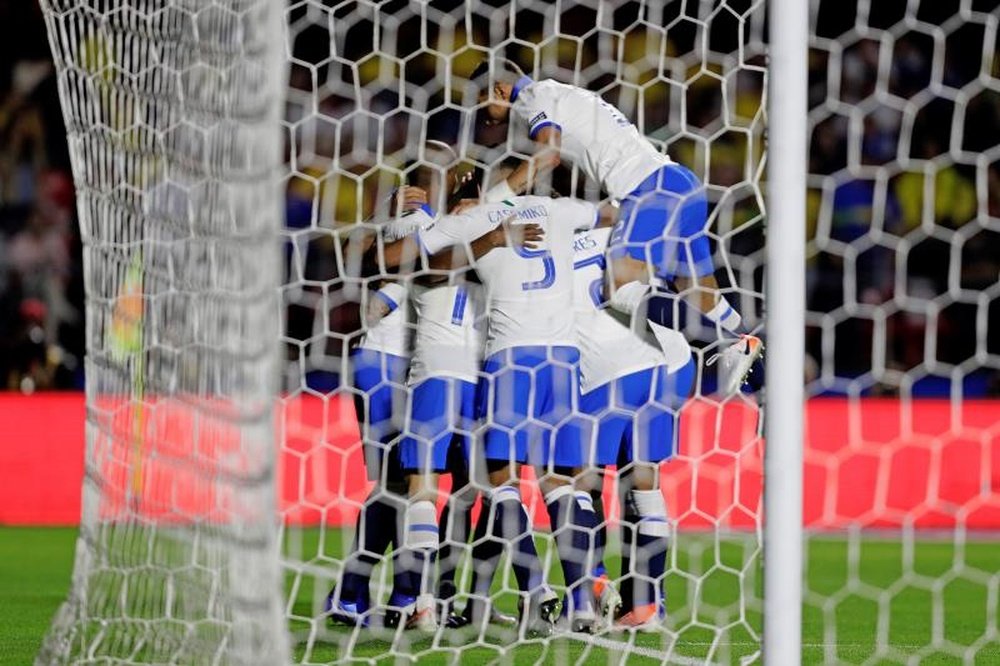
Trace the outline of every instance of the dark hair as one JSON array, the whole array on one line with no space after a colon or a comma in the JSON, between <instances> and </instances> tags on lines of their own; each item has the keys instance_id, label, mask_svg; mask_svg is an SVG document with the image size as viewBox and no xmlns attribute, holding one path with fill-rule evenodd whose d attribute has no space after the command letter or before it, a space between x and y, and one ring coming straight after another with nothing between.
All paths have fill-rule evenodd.
<instances>
[{"instance_id":1,"label":"dark hair","mask_svg":"<svg viewBox=\"0 0 1000 666\"><path fill-rule=\"evenodd\" d=\"M501 82L511 83L524 76L524 72L517 64L510 60L506 59L498 59L494 61L495 63L494 74L493 79ZM489 70L490 60L487 58L480 62L471 74L470 79L482 88L489 84Z\"/></svg>"},{"instance_id":2,"label":"dark hair","mask_svg":"<svg viewBox=\"0 0 1000 666\"><path fill-rule=\"evenodd\" d=\"M443 141L429 140L424 143L424 153L422 158L413 158L407 161L404 166L404 181L409 185L425 188L429 187L433 179L448 169L458 158L453 148ZM432 152L439 154L444 159L435 159L431 157Z\"/></svg>"}]
</instances>

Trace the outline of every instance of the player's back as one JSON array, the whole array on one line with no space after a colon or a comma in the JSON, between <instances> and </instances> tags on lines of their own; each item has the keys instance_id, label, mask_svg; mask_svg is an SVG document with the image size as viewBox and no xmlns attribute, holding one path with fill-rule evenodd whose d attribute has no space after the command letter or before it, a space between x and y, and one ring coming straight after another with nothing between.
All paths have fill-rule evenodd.
<instances>
[{"instance_id":1,"label":"player's back","mask_svg":"<svg viewBox=\"0 0 1000 666\"><path fill-rule=\"evenodd\" d=\"M552 199L547 197L521 196L504 203L484 207L483 213L495 224L517 215L512 222L518 224L536 224L542 228L545 235L539 246L533 249L507 247L494 250L480 259L476 268L486 288L489 313L489 335L487 354L509 347L534 345L577 346L573 316L573 264L572 237L576 229L593 227L596 214L596 206L573 199Z\"/></svg>"},{"instance_id":2,"label":"player's back","mask_svg":"<svg viewBox=\"0 0 1000 666\"><path fill-rule=\"evenodd\" d=\"M631 192L647 177L670 160L659 152L618 109L591 91L551 80L544 80L531 83L519 92L512 109L528 124L529 133L533 138L544 125L557 126L561 132L561 153L580 167L589 177L602 185L612 197L621 199Z\"/></svg>"},{"instance_id":3,"label":"player's back","mask_svg":"<svg viewBox=\"0 0 1000 666\"><path fill-rule=\"evenodd\" d=\"M677 336L662 338L668 341L662 348L650 335L644 336L633 331L624 316L603 305L605 254L611 232L611 228L602 228L576 234L574 241L574 306L581 358L581 391L585 393L590 390L620 377L648 368L665 365L674 370L684 365L690 357L690 347L682 335L674 331L669 331Z\"/></svg>"},{"instance_id":4,"label":"player's back","mask_svg":"<svg viewBox=\"0 0 1000 666\"><path fill-rule=\"evenodd\" d=\"M597 206L574 199L555 199L524 195L508 201L480 205L461 214L441 217L436 224L421 231L418 236L425 249L432 254L451 246L467 244L506 222L513 224L537 224L546 234L538 247L531 249L520 247L502 247L494 249L477 260L475 267L485 287L489 321L486 355L514 346L557 345L575 346L575 330L573 325L572 236L576 230L593 226L597 213Z\"/></svg>"},{"instance_id":5,"label":"player's back","mask_svg":"<svg viewBox=\"0 0 1000 666\"><path fill-rule=\"evenodd\" d=\"M409 381L412 385L427 377L454 377L471 382L476 381L482 350L482 337L475 325L477 316L477 306L480 302L479 286L471 283L460 282L456 284L429 285L412 285L410 296L416 315L416 327Z\"/></svg>"}]
</instances>

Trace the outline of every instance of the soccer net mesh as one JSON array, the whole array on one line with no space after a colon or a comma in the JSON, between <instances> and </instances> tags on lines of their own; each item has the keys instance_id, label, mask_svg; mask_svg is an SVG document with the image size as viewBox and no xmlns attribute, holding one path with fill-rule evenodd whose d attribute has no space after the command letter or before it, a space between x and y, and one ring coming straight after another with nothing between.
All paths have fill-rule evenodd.
<instances>
[{"instance_id":1,"label":"soccer net mesh","mask_svg":"<svg viewBox=\"0 0 1000 666\"><path fill-rule=\"evenodd\" d=\"M351 357L372 327L365 317L381 279L395 276L384 265L360 278L356 244L384 244L382 222L428 140L453 146L466 170L488 179L506 158L531 153L502 125L486 125L468 77L485 56L510 58L536 79L551 78L592 90L620 109L658 149L692 170L705 184L716 278L751 329L763 322L766 24L763 0L647 2L267 2L263 0L45 0L45 9L70 139L85 251L88 298L88 436L84 504L72 589L40 656L40 662L265 663L400 659L584 663L642 657L661 663L748 663L760 658L763 413L753 396L723 397L708 358L720 349L714 333L688 326L698 368L692 396L680 411L677 454L662 466L659 481L670 524L662 628L651 633L559 631L541 639L497 620L457 629L410 630L393 597L405 492L382 470L371 482L372 450L389 451L406 425L408 386L405 365L359 387ZM999 659L997 541L1000 524L1000 425L995 401L1000 363L997 249L1000 245L1000 68L995 0L814 2L810 54L810 185L806 405L804 662L905 662L927 657L984 664ZM466 603L475 562L456 515L484 511L476 491L452 496L446 474L438 497L444 546L437 559L456 563L457 607ZM550 585L561 592L562 575L544 504L528 473L523 495ZM349 572L364 579L371 606L358 623L332 623L326 599ZM603 479L608 575L614 582L622 573L619 485L610 473ZM535 191L601 200L600 185L562 166ZM517 585L504 564L488 596L500 613L517 615ZM373 393L393 407L377 429L370 424ZM359 522L377 499L396 510Z\"/></svg>"}]
</instances>

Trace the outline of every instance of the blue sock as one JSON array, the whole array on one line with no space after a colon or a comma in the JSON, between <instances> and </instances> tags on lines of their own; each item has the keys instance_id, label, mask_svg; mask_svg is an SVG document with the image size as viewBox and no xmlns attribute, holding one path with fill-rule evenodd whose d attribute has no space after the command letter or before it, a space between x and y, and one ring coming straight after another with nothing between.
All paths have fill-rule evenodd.
<instances>
[{"instance_id":1,"label":"blue sock","mask_svg":"<svg viewBox=\"0 0 1000 666\"><path fill-rule=\"evenodd\" d=\"M438 586L439 596L443 601L450 601L457 592L454 582L457 567L464 553L468 551L468 540L471 529L471 515L472 503L454 496L446 503L441 516L441 524L443 528L440 533L439 548L437 557L440 569Z\"/></svg>"},{"instance_id":2,"label":"blue sock","mask_svg":"<svg viewBox=\"0 0 1000 666\"><path fill-rule=\"evenodd\" d=\"M659 490L650 490L644 491L634 490L630 493L637 520L635 524L635 537L636 549L634 605L639 606L651 604L659 604L662 598L662 589L666 565L666 558L669 542L669 525L667 521L665 504Z\"/></svg>"},{"instance_id":3,"label":"blue sock","mask_svg":"<svg viewBox=\"0 0 1000 666\"><path fill-rule=\"evenodd\" d=\"M579 505L571 486L560 486L545 494L546 504L552 526L553 534L564 575L565 583L572 603L564 604L564 612L572 611L585 597L581 596L581 587L586 581L586 573L589 567L588 562L592 562L592 553L590 533L587 528L594 526L587 513L593 516L593 511L584 511Z\"/></svg>"},{"instance_id":4,"label":"blue sock","mask_svg":"<svg viewBox=\"0 0 1000 666\"><path fill-rule=\"evenodd\" d=\"M346 561L340 585L339 596L342 602L362 605L366 610L370 604L369 582L373 568L389 546L395 547L396 536L397 506L387 495L387 491L375 487L356 519L356 530L351 554Z\"/></svg>"},{"instance_id":5,"label":"blue sock","mask_svg":"<svg viewBox=\"0 0 1000 666\"><path fill-rule=\"evenodd\" d=\"M493 499L494 514L492 534L504 543L520 590L525 593L533 593L543 584L539 561L527 513L521 501L519 491L511 486L503 486L494 490Z\"/></svg>"},{"instance_id":6,"label":"blue sock","mask_svg":"<svg viewBox=\"0 0 1000 666\"><path fill-rule=\"evenodd\" d=\"M597 526L593 533L594 551L594 565L592 571L593 578L598 578L607 574L607 572L604 562L604 556L607 540L607 526L605 520L603 508L603 497L601 489L595 489L589 493L592 503L594 516Z\"/></svg>"},{"instance_id":7,"label":"blue sock","mask_svg":"<svg viewBox=\"0 0 1000 666\"><path fill-rule=\"evenodd\" d=\"M471 596L466 606L464 614L467 618L476 623L481 622L483 615L484 603L489 594L494 572L497 570L503 549L502 541L489 533L490 516L492 511L492 504L484 494L481 512L476 525L473 537L472 562L472 572L470 584Z\"/></svg>"}]
</instances>

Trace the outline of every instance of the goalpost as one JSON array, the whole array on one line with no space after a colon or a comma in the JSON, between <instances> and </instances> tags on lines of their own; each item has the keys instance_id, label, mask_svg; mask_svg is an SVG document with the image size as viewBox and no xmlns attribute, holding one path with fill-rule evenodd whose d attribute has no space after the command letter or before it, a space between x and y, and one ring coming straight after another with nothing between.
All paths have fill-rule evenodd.
<instances>
[{"instance_id":1,"label":"goalpost","mask_svg":"<svg viewBox=\"0 0 1000 666\"><path fill-rule=\"evenodd\" d=\"M984 664L1000 659L995 553L1000 535L1000 428L995 401L975 400L1000 386L1000 291L995 254L1000 225L1000 87L997 7L994 1L839 0L503 1L42 0L72 154L87 287L87 446L81 522L71 590L45 641L37 663L309 663L398 660L582 663L640 658L661 663L869 663L937 658ZM706 184L716 276L750 329L766 331L767 395L720 396L715 367L704 362L724 346L693 322L685 329L699 366L694 394L681 411L677 456L664 464L660 480L671 526L662 632L605 632L524 639L504 625L419 633L385 623L380 609L363 628L333 625L323 604L342 577L368 490L362 441L376 438L356 419L351 357L376 281L356 279L347 240L379 233L378 214L428 139L451 144L465 165L487 171L530 148L476 116L470 73L485 56L509 57L535 78L551 78L590 89L618 107L658 149L689 168ZM562 590L543 501L533 489L525 500L553 586ZM612 479L604 490L610 577L619 573L621 508ZM380 552L367 576L374 607L385 607L393 584L393 557ZM601 189L575 169L555 174L552 189L596 201ZM503 565L491 593L499 611L516 614L515 584ZM395 426L402 425L405 376L395 390ZM466 555L456 577L461 590L472 571Z\"/></svg>"},{"instance_id":2,"label":"goalpost","mask_svg":"<svg viewBox=\"0 0 1000 666\"><path fill-rule=\"evenodd\" d=\"M768 664L796 664L801 659L802 493L802 467L804 391L798 379L804 372L805 289L805 240L806 144L808 5L794 0L774 0L769 4L771 25L769 61L768 206L766 269L767 338L769 347L779 353L769 354L766 372L768 391L765 467L764 610L763 657Z\"/></svg>"}]
</instances>

